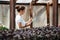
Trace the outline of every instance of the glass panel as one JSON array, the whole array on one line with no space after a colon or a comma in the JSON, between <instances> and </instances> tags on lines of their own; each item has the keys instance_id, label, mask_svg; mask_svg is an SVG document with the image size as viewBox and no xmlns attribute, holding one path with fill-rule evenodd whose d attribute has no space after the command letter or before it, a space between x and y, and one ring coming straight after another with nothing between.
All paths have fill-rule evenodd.
<instances>
[{"instance_id":1,"label":"glass panel","mask_svg":"<svg viewBox=\"0 0 60 40\"><path fill-rule=\"evenodd\" d=\"M17 3L29 3L33 0L17 0ZM52 0L38 0L37 4L38 3L43 3L52 2Z\"/></svg>"},{"instance_id":2,"label":"glass panel","mask_svg":"<svg viewBox=\"0 0 60 40\"><path fill-rule=\"evenodd\" d=\"M58 7L58 24L60 27L60 4Z\"/></svg>"},{"instance_id":3,"label":"glass panel","mask_svg":"<svg viewBox=\"0 0 60 40\"><path fill-rule=\"evenodd\" d=\"M52 21L53 23L52 19L53 21L53 8L54 7L50 6L50 26L52 26Z\"/></svg>"},{"instance_id":4,"label":"glass panel","mask_svg":"<svg viewBox=\"0 0 60 40\"><path fill-rule=\"evenodd\" d=\"M60 3L60 0L58 0L58 3Z\"/></svg>"},{"instance_id":5,"label":"glass panel","mask_svg":"<svg viewBox=\"0 0 60 40\"><path fill-rule=\"evenodd\" d=\"M46 7L44 6L34 6L33 11L33 15L34 13L33 18L33 27L39 27L46 26L47 22L47 18L46 11Z\"/></svg>"},{"instance_id":6,"label":"glass panel","mask_svg":"<svg viewBox=\"0 0 60 40\"><path fill-rule=\"evenodd\" d=\"M38 3L43 3L52 2L52 0L39 0Z\"/></svg>"},{"instance_id":7,"label":"glass panel","mask_svg":"<svg viewBox=\"0 0 60 40\"><path fill-rule=\"evenodd\" d=\"M17 3L29 3L33 0L17 0Z\"/></svg>"},{"instance_id":8,"label":"glass panel","mask_svg":"<svg viewBox=\"0 0 60 40\"><path fill-rule=\"evenodd\" d=\"M9 28L10 18L10 6L8 5L0 5L0 22L1 26L2 24L6 26L8 28Z\"/></svg>"},{"instance_id":9,"label":"glass panel","mask_svg":"<svg viewBox=\"0 0 60 40\"><path fill-rule=\"evenodd\" d=\"M46 7L44 6L34 6L33 11L33 21L34 19L33 23L33 27L38 27L47 26L47 16ZM53 16L52 18L53 14L53 10L52 6L50 6L49 11L50 24L51 27L52 25L52 20Z\"/></svg>"}]
</instances>

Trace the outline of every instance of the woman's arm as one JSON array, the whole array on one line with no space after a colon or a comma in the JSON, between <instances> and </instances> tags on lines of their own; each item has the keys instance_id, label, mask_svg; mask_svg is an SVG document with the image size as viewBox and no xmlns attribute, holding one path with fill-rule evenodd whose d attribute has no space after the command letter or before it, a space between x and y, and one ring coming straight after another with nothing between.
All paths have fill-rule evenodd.
<instances>
[{"instance_id":1,"label":"woman's arm","mask_svg":"<svg viewBox=\"0 0 60 40\"><path fill-rule=\"evenodd\" d=\"M26 23L24 27L20 21L18 24L19 28L24 28L30 26L31 23Z\"/></svg>"},{"instance_id":2,"label":"woman's arm","mask_svg":"<svg viewBox=\"0 0 60 40\"><path fill-rule=\"evenodd\" d=\"M32 19L31 17L26 23L27 24L29 24L30 23L31 25Z\"/></svg>"}]
</instances>

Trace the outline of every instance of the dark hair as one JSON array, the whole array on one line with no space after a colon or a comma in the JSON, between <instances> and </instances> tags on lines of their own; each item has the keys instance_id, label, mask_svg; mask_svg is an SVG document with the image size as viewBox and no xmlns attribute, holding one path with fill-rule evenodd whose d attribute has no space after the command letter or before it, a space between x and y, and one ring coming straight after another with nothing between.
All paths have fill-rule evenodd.
<instances>
[{"instance_id":1,"label":"dark hair","mask_svg":"<svg viewBox=\"0 0 60 40\"><path fill-rule=\"evenodd\" d=\"M19 7L21 6L17 6L16 8L19 13L21 9L22 10L25 10L25 7L23 6Z\"/></svg>"}]
</instances>

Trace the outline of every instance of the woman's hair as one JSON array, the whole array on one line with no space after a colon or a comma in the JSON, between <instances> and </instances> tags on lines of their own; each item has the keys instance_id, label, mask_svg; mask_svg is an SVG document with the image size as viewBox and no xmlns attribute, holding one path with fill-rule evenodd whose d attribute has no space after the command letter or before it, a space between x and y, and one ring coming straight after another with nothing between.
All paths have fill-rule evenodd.
<instances>
[{"instance_id":1,"label":"woman's hair","mask_svg":"<svg viewBox=\"0 0 60 40\"><path fill-rule=\"evenodd\" d=\"M25 10L25 7L23 6L19 7L21 6L16 6L17 11L20 12L20 10Z\"/></svg>"}]
</instances>

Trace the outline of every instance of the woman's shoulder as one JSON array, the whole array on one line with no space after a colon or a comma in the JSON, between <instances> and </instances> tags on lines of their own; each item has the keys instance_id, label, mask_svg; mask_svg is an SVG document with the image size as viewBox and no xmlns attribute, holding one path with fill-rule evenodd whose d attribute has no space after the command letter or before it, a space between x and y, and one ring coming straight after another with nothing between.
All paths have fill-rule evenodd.
<instances>
[{"instance_id":1,"label":"woman's shoulder","mask_svg":"<svg viewBox=\"0 0 60 40\"><path fill-rule=\"evenodd\" d=\"M21 16L17 15L16 16L16 20L21 20L22 19Z\"/></svg>"},{"instance_id":2,"label":"woman's shoulder","mask_svg":"<svg viewBox=\"0 0 60 40\"><path fill-rule=\"evenodd\" d=\"M21 16L17 15L16 16L17 18L21 18Z\"/></svg>"}]
</instances>

